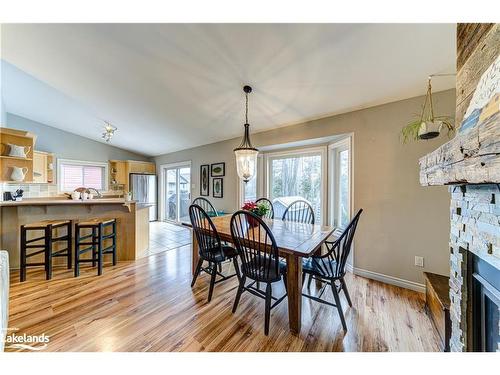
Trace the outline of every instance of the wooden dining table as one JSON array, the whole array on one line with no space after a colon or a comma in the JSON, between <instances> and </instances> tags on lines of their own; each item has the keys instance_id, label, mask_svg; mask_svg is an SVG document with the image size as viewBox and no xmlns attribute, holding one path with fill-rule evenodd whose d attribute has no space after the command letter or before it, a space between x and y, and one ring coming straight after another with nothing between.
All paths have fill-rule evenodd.
<instances>
[{"instance_id":1,"label":"wooden dining table","mask_svg":"<svg viewBox=\"0 0 500 375\"><path fill-rule=\"evenodd\" d=\"M325 241L332 235L334 228L332 227L284 221L277 219L263 219L270 228L278 246L280 256L286 258L287 270L288 311L289 317L289 328L292 333L299 334L301 327L302 283L302 258L306 258L317 252ZM222 241L232 242L230 226L231 215L225 215L211 218ZM192 240L192 272L194 275L199 258L199 253L197 239L193 233ZM190 228L192 223L182 223Z\"/></svg>"}]
</instances>

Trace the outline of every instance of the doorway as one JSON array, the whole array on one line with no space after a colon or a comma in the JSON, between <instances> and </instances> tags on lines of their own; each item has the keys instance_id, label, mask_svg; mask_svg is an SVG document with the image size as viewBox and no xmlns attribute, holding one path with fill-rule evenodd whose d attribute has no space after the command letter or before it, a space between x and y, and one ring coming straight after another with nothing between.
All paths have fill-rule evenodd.
<instances>
[{"instance_id":1,"label":"doorway","mask_svg":"<svg viewBox=\"0 0 500 375\"><path fill-rule=\"evenodd\" d=\"M191 163L188 162L172 164L162 166L162 175L161 208L162 211L161 220L180 224L178 223L189 221L189 215L188 210L191 200Z\"/></svg>"}]
</instances>

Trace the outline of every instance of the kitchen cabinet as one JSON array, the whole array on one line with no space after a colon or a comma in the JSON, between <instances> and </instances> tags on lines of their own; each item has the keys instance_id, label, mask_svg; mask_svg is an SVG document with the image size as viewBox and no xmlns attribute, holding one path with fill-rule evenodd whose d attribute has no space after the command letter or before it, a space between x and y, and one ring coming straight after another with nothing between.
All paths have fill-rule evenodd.
<instances>
[{"instance_id":1,"label":"kitchen cabinet","mask_svg":"<svg viewBox=\"0 0 500 375\"><path fill-rule=\"evenodd\" d=\"M54 158L53 154L45 152L35 150L33 153L33 183L53 183L53 164Z\"/></svg>"},{"instance_id":2,"label":"kitchen cabinet","mask_svg":"<svg viewBox=\"0 0 500 375\"><path fill-rule=\"evenodd\" d=\"M33 182L38 183L47 183L47 153L38 151L34 151L33 156Z\"/></svg>"},{"instance_id":3,"label":"kitchen cabinet","mask_svg":"<svg viewBox=\"0 0 500 375\"><path fill-rule=\"evenodd\" d=\"M152 174L156 174L156 167L155 163L139 161L125 160L109 160L110 170L110 185L112 189L118 187L123 188L124 191L129 191L129 178L131 173Z\"/></svg>"}]
</instances>

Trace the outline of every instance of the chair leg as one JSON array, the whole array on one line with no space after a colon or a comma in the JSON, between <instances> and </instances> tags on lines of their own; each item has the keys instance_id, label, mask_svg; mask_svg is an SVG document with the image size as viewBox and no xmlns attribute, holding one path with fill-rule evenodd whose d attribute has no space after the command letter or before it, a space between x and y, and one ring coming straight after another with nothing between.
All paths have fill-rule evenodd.
<instances>
[{"instance_id":1,"label":"chair leg","mask_svg":"<svg viewBox=\"0 0 500 375\"><path fill-rule=\"evenodd\" d=\"M26 248L26 239L27 235L26 233L26 229L23 225L21 228L21 260L20 264L21 268L20 273L20 281L22 282L26 280L26 258L27 260L26 253L27 249Z\"/></svg>"},{"instance_id":2,"label":"chair leg","mask_svg":"<svg viewBox=\"0 0 500 375\"><path fill-rule=\"evenodd\" d=\"M98 255L97 252L97 246L98 245L94 244L92 246L92 267L95 267L96 265L96 259ZM98 239L97 237L96 228L92 228L92 241L93 243L97 243Z\"/></svg>"},{"instance_id":3,"label":"chair leg","mask_svg":"<svg viewBox=\"0 0 500 375\"><path fill-rule=\"evenodd\" d=\"M352 307L352 303L350 297L346 284L344 278L341 278L340 280L342 287L342 291L343 289L346 298L350 307Z\"/></svg>"},{"instance_id":4,"label":"chair leg","mask_svg":"<svg viewBox=\"0 0 500 375\"><path fill-rule=\"evenodd\" d=\"M302 286L304 285L307 274L304 272L302 274Z\"/></svg>"},{"instance_id":5,"label":"chair leg","mask_svg":"<svg viewBox=\"0 0 500 375\"><path fill-rule=\"evenodd\" d=\"M217 265L218 267L218 271L221 272L222 272L222 263L218 263Z\"/></svg>"},{"instance_id":6,"label":"chair leg","mask_svg":"<svg viewBox=\"0 0 500 375\"><path fill-rule=\"evenodd\" d=\"M232 313L235 313L237 309L240 299L241 295L243 292L246 279L245 275L244 277L243 275L240 280L238 289L235 300L233 306Z\"/></svg>"},{"instance_id":7,"label":"chair leg","mask_svg":"<svg viewBox=\"0 0 500 375\"><path fill-rule=\"evenodd\" d=\"M47 225L46 229L45 230L45 253L46 273L46 280L50 280L52 277L52 225Z\"/></svg>"},{"instance_id":8,"label":"chair leg","mask_svg":"<svg viewBox=\"0 0 500 375\"><path fill-rule=\"evenodd\" d=\"M210 285L209 289L208 302L210 302L212 298L213 292L213 291L215 284L217 272L217 263L214 262L212 265L212 269Z\"/></svg>"},{"instance_id":9,"label":"chair leg","mask_svg":"<svg viewBox=\"0 0 500 375\"><path fill-rule=\"evenodd\" d=\"M338 313L340 317L340 318L344 331L347 331L347 326L345 321L343 312L339 296L335 285L334 280L330 281L332 282L332 291L336 306L337 306Z\"/></svg>"},{"instance_id":10,"label":"chair leg","mask_svg":"<svg viewBox=\"0 0 500 375\"><path fill-rule=\"evenodd\" d=\"M72 222L70 221L67 228L67 253L67 269L71 269L72 267Z\"/></svg>"},{"instance_id":11,"label":"chair leg","mask_svg":"<svg viewBox=\"0 0 500 375\"><path fill-rule=\"evenodd\" d=\"M233 263L235 270L236 275L238 280L242 279L241 278L240 270L239 267L237 257L234 257L233 259Z\"/></svg>"},{"instance_id":12,"label":"chair leg","mask_svg":"<svg viewBox=\"0 0 500 375\"><path fill-rule=\"evenodd\" d=\"M265 308L265 325L264 332L266 336L269 334L270 312L271 310L271 304L272 298L271 300L272 292L271 283L267 283L266 289Z\"/></svg>"},{"instance_id":13,"label":"chair leg","mask_svg":"<svg viewBox=\"0 0 500 375\"><path fill-rule=\"evenodd\" d=\"M79 276L79 271L80 261L79 256L80 258L80 244L79 246L80 238L80 229L78 225L79 224L76 224L75 229L75 244L74 248L75 254L75 265L74 276L77 277Z\"/></svg>"},{"instance_id":14,"label":"chair leg","mask_svg":"<svg viewBox=\"0 0 500 375\"><path fill-rule=\"evenodd\" d=\"M288 293L287 286L287 274L285 273L283 273L283 280L286 293Z\"/></svg>"},{"instance_id":15,"label":"chair leg","mask_svg":"<svg viewBox=\"0 0 500 375\"><path fill-rule=\"evenodd\" d=\"M103 234L103 228L102 224L99 224L97 232L98 237L97 252L97 260L98 272L98 276L102 275L103 265L103 256L102 252L103 246L103 238L102 240Z\"/></svg>"},{"instance_id":16,"label":"chair leg","mask_svg":"<svg viewBox=\"0 0 500 375\"><path fill-rule=\"evenodd\" d=\"M115 237L117 236L116 231L116 220L115 220L112 225L112 228L114 235L112 239L113 252L112 253L112 262L113 266L116 266L117 262L116 249L117 238Z\"/></svg>"},{"instance_id":17,"label":"chair leg","mask_svg":"<svg viewBox=\"0 0 500 375\"><path fill-rule=\"evenodd\" d=\"M192 280L191 287L193 287L199 274L200 273L203 261L204 260L200 258L199 260L196 268L195 273Z\"/></svg>"}]
</instances>

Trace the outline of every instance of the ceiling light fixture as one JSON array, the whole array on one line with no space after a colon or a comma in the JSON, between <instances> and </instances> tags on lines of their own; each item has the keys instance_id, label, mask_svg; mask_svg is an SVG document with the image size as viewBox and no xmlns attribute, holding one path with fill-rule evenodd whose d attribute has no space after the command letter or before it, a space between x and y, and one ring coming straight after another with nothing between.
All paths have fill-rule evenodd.
<instances>
[{"instance_id":1,"label":"ceiling light fixture","mask_svg":"<svg viewBox=\"0 0 500 375\"><path fill-rule=\"evenodd\" d=\"M248 112L248 94L252 92L252 88L246 84L243 88L246 99L245 114L244 135L241 144L236 148L234 150L236 158L237 170L238 176L246 183L254 177L256 173L256 168L258 152L258 149L252 146L250 139L249 133Z\"/></svg>"},{"instance_id":2,"label":"ceiling light fixture","mask_svg":"<svg viewBox=\"0 0 500 375\"><path fill-rule=\"evenodd\" d=\"M111 138L113 137L115 132L117 129L116 127L105 121L104 132L102 133L102 137L106 142L110 142Z\"/></svg>"}]
</instances>

